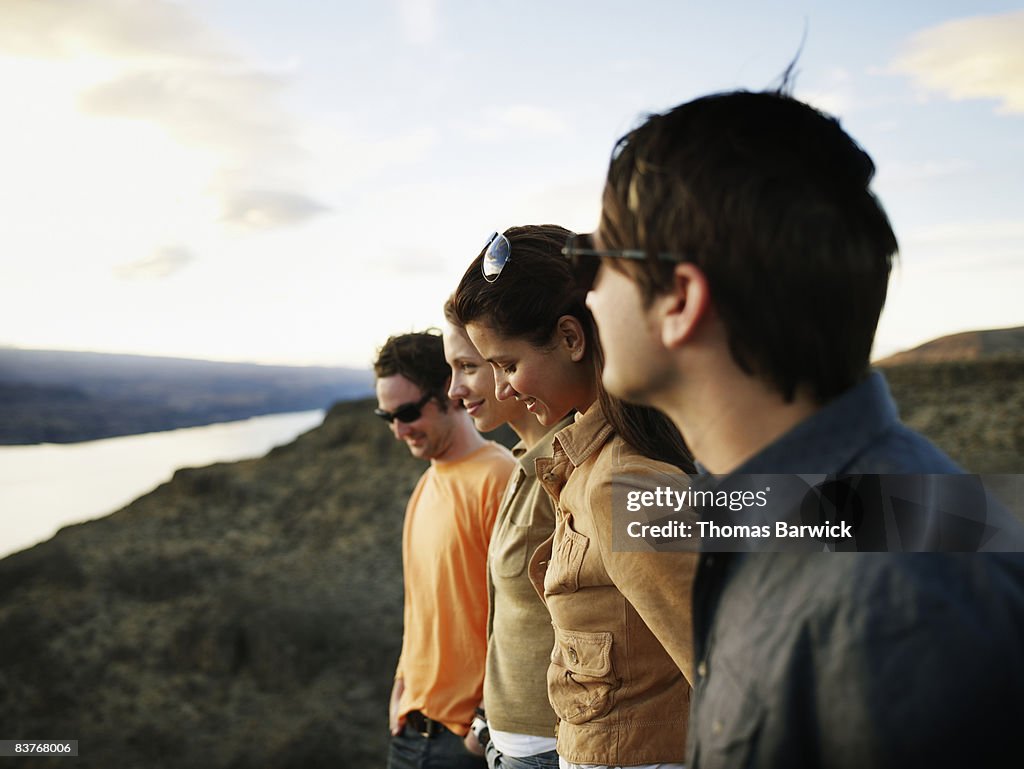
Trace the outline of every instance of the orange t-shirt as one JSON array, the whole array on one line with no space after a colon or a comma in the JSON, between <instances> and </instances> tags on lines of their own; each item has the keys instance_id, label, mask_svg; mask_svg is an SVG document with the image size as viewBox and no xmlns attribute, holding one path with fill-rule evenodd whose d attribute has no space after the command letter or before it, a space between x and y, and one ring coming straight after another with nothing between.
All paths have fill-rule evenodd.
<instances>
[{"instance_id":1,"label":"orange t-shirt","mask_svg":"<svg viewBox=\"0 0 1024 769\"><path fill-rule=\"evenodd\" d=\"M502 495L516 462L509 451L492 441L456 462L433 463L420 479L408 503L403 532L404 602L404 629L402 651L396 674L405 681L399 709L401 716L415 709L464 736L481 699L485 666L488 599L486 575L488 546Z\"/></svg>"}]
</instances>

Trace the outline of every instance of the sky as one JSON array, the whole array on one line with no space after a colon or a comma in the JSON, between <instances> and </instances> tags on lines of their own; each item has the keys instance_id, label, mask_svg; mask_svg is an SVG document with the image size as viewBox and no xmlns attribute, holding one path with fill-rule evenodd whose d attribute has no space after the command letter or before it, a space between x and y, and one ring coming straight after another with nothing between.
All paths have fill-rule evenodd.
<instances>
[{"instance_id":1,"label":"sky","mask_svg":"<svg viewBox=\"0 0 1024 769\"><path fill-rule=\"evenodd\" d=\"M372 3L332 0L0 0L0 92L6 101L0 123L0 346L103 351L284 364L368 366L386 336L442 323L442 303L491 232L520 224L553 222L581 232L597 225L604 174L614 141L649 114L716 90L770 88L799 49L795 95L835 115L877 162L874 188L890 215L902 249L875 344L876 358L950 332L1024 324L1024 4L1000 2L743 2L383 0Z\"/></svg>"}]
</instances>

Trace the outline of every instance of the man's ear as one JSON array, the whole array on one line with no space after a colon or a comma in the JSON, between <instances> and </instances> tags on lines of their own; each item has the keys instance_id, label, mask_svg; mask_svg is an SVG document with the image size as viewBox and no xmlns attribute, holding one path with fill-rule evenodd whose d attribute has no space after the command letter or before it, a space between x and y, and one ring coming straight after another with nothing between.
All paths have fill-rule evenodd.
<instances>
[{"instance_id":1,"label":"man's ear","mask_svg":"<svg viewBox=\"0 0 1024 769\"><path fill-rule=\"evenodd\" d=\"M582 325L578 318L572 315L563 315L558 320L556 327L557 344L569 352L572 362L582 361L586 352L586 336Z\"/></svg>"},{"instance_id":2,"label":"man's ear","mask_svg":"<svg viewBox=\"0 0 1024 769\"><path fill-rule=\"evenodd\" d=\"M674 349L692 339L702 320L706 318L711 310L711 296L707 279L702 270L692 263L679 263L674 268L672 286L670 292L661 298L661 322L662 342L666 348Z\"/></svg>"}]
</instances>

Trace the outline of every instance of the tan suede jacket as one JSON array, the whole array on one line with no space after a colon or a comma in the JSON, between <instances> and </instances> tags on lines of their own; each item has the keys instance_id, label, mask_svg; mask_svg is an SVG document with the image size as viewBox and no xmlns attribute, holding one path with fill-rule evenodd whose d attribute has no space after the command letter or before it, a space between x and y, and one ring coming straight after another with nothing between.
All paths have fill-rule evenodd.
<instances>
[{"instance_id":1,"label":"tan suede jacket","mask_svg":"<svg viewBox=\"0 0 1024 769\"><path fill-rule=\"evenodd\" d=\"M682 470L640 455L616 435L596 402L577 422L556 435L552 458L536 460L538 478L556 501L555 533L537 549L530 562L530 577L551 613L555 637L547 679L549 698L559 721L557 733L558 754L567 761L611 766L684 761L692 665L691 592L697 553L612 552L613 483L645 490L667 485L678 487Z\"/></svg>"}]
</instances>

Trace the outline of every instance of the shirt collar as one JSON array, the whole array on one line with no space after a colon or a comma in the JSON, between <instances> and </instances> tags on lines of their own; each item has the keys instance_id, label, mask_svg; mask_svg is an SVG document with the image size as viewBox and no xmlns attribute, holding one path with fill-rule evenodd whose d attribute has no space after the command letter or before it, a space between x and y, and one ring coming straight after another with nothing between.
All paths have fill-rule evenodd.
<instances>
[{"instance_id":1,"label":"shirt collar","mask_svg":"<svg viewBox=\"0 0 1024 769\"><path fill-rule=\"evenodd\" d=\"M737 468L735 474L781 473L830 473L841 472L869 445L898 422L898 412L883 375L875 370L868 377L830 402Z\"/></svg>"},{"instance_id":2,"label":"shirt collar","mask_svg":"<svg viewBox=\"0 0 1024 769\"><path fill-rule=\"evenodd\" d=\"M557 433L568 426L573 424L573 414L570 413L551 428L531 449L527 449L522 440L513 448L512 452L526 476L531 478L536 476L535 459L551 456L552 450L552 443Z\"/></svg>"},{"instance_id":3,"label":"shirt collar","mask_svg":"<svg viewBox=\"0 0 1024 769\"><path fill-rule=\"evenodd\" d=\"M613 432L613 428L606 418L597 399L584 414L576 414L574 422L556 434L554 440L562 449L574 467L578 467L603 446Z\"/></svg>"}]
</instances>

